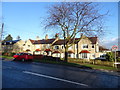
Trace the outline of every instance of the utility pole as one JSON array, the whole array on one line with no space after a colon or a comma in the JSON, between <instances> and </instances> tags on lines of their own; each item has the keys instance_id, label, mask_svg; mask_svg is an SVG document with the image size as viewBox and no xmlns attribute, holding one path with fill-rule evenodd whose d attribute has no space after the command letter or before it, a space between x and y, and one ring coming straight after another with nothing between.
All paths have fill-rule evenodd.
<instances>
[{"instance_id":1,"label":"utility pole","mask_svg":"<svg viewBox=\"0 0 120 90\"><path fill-rule=\"evenodd\" d=\"M0 41L2 41L2 35L3 33L4 23L2 23L2 26L0 34Z\"/></svg>"},{"instance_id":2,"label":"utility pole","mask_svg":"<svg viewBox=\"0 0 120 90\"><path fill-rule=\"evenodd\" d=\"M0 54L2 54L2 36L4 27L4 23L2 23L2 25L0 35Z\"/></svg>"}]
</instances>

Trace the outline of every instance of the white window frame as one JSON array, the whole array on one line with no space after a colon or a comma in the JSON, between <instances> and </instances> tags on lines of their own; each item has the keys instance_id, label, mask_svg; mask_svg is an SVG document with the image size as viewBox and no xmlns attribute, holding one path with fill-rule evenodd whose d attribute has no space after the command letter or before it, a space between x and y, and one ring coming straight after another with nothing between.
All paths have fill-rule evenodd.
<instances>
[{"instance_id":1,"label":"white window frame","mask_svg":"<svg viewBox=\"0 0 120 90\"><path fill-rule=\"evenodd\" d=\"M82 53L82 55L81 55L83 59L87 59L88 57L87 53Z\"/></svg>"},{"instance_id":2,"label":"white window frame","mask_svg":"<svg viewBox=\"0 0 120 90\"><path fill-rule=\"evenodd\" d=\"M88 44L83 44L82 47L82 49L89 49L88 48ZM84 48L84 46L87 46L87 48L86 47Z\"/></svg>"},{"instance_id":3,"label":"white window frame","mask_svg":"<svg viewBox=\"0 0 120 90\"><path fill-rule=\"evenodd\" d=\"M55 45L54 49L58 49L59 49L59 46L57 45ZM58 48L57 48L57 47L58 47Z\"/></svg>"},{"instance_id":4,"label":"white window frame","mask_svg":"<svg viewBox=\"0 0 120 90\"><path fill-rule=\"evenodd\" d=\"M63 46L62 44L61 49L64 49L64 45Z\"/></svg>"},{"instance_id":5,"label":"white window frame","mask_svg":"<svg viewBox=\"0 0 120 90\"><path fill-rule=\"evenodd\" d=\"M71 53L68 53L68 57L71 57Z\"/></svg>"},{"instance_id":6,"label":"white window frame","mask_svg":"<svg viewBox=\"0 0 120 90\"><path fill-rule=\"evenodd\" d=\"M93 45L92 43L92 49L94 49L95 47L94 43ZM93 47L94 45L94 48Z\"/></svg>"}]
</instances>

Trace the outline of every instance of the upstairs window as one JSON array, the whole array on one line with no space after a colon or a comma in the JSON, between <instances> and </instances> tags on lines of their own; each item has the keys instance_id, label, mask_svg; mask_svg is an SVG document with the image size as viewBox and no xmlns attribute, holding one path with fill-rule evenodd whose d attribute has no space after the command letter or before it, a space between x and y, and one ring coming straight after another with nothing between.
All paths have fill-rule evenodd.
<instances>
[{"instance_id":1,"label":"upstairs window","mask_svg":"<svg viewBox=\"0 0 120 90\"><path fill-rule=\"evenodd\" d=\"M92 48L94 48L94 45L92 45Z\"/></svg>"},{"instance_id":2,"label":"upstairs window","mask_svg":"<svg viewBox=\"0 0 120 90\"><path fill-rule=\"evenodd\" d=\"M30 45L27 46L30 47Z\"/></svg>"},{"instance_id":3,"label":"upstairs window","mask_svg":"<svg viewBox=\"0 0 120 90\"><path fill-rule=\"evenodd\" d=\"M65 46L62 46L62 50L64 47Z\"/></svg>"},{"instance_id":4,"label":"upstairs window","mask_svg":"<svg viewBox=\"0 0 120 90\"><path fill-rule=\"evenodd\" d=\"M59 46L55 46L55 49L59 49Z\"/></svg>"},{"instance_id":5,"label":"upstairs window","mask_svg":"<svg viewBox=\"0 0 120 90\"><path fill-rule=\"evenodd\" d=\"M88 48L88 46L89 45L85 44L84 43L83 48Z\"/></svg>"},{"instance_id":6,"label":"upstairs window","mask_svg":"<svg viewBox=\"0 0 120 90\"><path fill-rule=\"evenodd\" d=\"M71 57L71 55L72 54L68 53L68 57Z\"/></svg>"}]
</instances>

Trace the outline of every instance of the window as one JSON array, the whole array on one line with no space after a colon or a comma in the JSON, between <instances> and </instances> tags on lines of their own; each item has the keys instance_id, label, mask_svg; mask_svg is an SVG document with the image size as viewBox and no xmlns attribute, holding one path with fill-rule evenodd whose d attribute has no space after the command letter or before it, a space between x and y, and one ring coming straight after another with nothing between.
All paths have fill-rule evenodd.
<instances>
[{"instance_id":1,"label":"window","mask_svg":"<svg viewBox=\"0 0 120 90\"><path fill-rule=\"evenodd\" d=\"M100 58L104 58L106 56L104 55L100 55Z\"/></svg>"},{"instance_id":2,"label":"window","mask_svg":"<svg viewBox=\"0 0 120 90\"><path fill-rule=\"evenodd\" d=\"M55 46L55 49L59 49L59 46Z\"/></svg>"},{"instance_id":3,"label":"window","mask_svg":"<svg viewBox=\"0 0 120 90\"><path fill-rule=\"evenodd\" d=\"M22 45L25 46L25 44Z\"/></svg>"},{"instance_id":4,"label":"window","mask_svg":"<svg viewBox=\"0 0 120 90\"><path fill-rule=\"evenodd\" d=\"M62 50L64 47L65 46L62 46Z\"/></svg>"},{"instance_id":5,"label":"window","mask_svg":"<svg viewBox=\"0 0 120 90\"><path fill-rule=\"evenodd\" d=\"M85 44L84 43L83 48L88 48L88 46L89 45Z\"/></svg>"},{"instance_id":6,"label":"window","mask_svg":"<svg viewBox=\"0 0 120 90\"><path fill-rule=\"evenodd\" d=\"M94 48L94 45L92 45L92 48Z\"/></svg>"},{"instance_id":7,"label":"window","mask_svg":"<svg viewBox=\"0 0 120 90\"><path fill-rule=\"evenodd\" d=\"M71 57L71 55L72 54L68 53L68 57Z\"/></svg>"},{"instance_id":8,"label":"window","mask_svg":"<svg viewBox=\"0 0 120 90\"><path fill-rule=\"evenodd\" d=\"M27 46L30 47L30 45Z\"/></svg>"},{"instance_id":9,"label":"window","mask_svg":"<svg viewBox=\"0 0 120 90\"><path fill-rule=\"evenodd\" d=\"M82 53L82 58L87 58L87 53Z\"/></svg>"}]
</instances>

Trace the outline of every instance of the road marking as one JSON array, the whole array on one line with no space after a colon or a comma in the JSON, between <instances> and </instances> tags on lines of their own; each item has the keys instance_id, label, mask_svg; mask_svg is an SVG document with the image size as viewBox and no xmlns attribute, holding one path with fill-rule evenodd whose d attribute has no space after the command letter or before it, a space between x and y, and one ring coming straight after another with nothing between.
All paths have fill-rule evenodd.
<instances>
[{"instance_id":1,"label":"road marking","mask_svg":"<svg viewBox=\"0 0 120 90\"><path fill-rule=\"evenodd\" d=\"M53 79L61 81L70 83L80 85L88 87L88 85L81 83L76 82L63 79L54 77L41 74L31 72L27 71L23 71L23 73L31 74L34 75L47 78Z\"/></svg>"}]
</instances>

